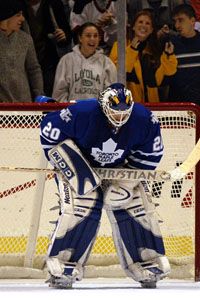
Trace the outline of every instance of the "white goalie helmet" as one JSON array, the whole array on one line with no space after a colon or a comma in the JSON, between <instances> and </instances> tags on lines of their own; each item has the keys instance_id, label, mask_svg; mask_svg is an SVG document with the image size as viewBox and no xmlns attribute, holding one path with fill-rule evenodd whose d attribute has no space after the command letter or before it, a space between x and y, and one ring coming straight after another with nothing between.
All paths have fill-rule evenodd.
<instances>
[{"instance_id":1,"label":"white goalie helmet","mask_svg":"<svg viewBox=\"0 0 200 301\"><path fill-rule=\"evenodd\" d=\"M108 119L109 121L114 127L119 128L127 122L131 114L133 107L134 103L131 91L127 89L126 89L124 85L120 83L114 83L101 93L99 97L99 102L101 106L104 113Z\"/></svg>"}]
</instances>

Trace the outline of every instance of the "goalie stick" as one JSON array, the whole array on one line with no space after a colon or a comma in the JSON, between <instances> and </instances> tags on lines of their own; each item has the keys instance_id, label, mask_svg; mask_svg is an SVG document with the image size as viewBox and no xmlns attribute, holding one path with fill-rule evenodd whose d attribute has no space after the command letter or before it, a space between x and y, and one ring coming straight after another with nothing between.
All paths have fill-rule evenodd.
<instances>
[{"instance_id":1,"label":"goalie stick","mask_svg":"<svg viewBox=\"0 0 200 301\"><path fill-rule=\"evenodd\" d=\"M200 138L197 143L184 162L177 167L173 170L168 172L171 176L171 178L175 179L179 179L183 178L186 174L190 172L193 167L197 164L200 159Z\"/></svg>"},{"instance_id":2,"label":"goalie stick","mask_svg":"<svg viewBox=\"0 0 200 301\"><path fill-rule=\"evenodd\" d=\"M191 152L188 156L186 160L179 166L183 172L187 173L186 174L197 164L200 159L200 138L197 143Z\"/></svg>"},{"instance_id":3,"label":"goalie stick","mask_svg":"<svg viewBox=\"0 0 200 301\"><path fill-rule=\"evenodd\" d=\"M104 168L94 168L94 169L100 177L100 178L110 180L145 180L143 179L150 181L160 181L164 180L165 181L170 180L170 175L168 172L160 170L146 170L132 169ZM48 168L34 168L12 167L0 167L0 171L5 171L26 172L40 172L57 173L60 171Z\"/></svg>"}]
</instances>

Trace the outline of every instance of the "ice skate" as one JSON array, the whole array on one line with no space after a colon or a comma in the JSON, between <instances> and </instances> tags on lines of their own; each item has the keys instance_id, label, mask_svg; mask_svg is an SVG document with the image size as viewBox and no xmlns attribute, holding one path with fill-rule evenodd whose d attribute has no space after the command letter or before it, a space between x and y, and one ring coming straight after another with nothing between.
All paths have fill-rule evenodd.
<instances>
[{"instance_id":1,"label":"ice skate","mask_svg":"<svg viewBox=\"0 0 200 301\"><path fill-rule=\"evenodd\" d=\"M141 284L142 289L143 288L148 288L146 289L150 288L148 289L153 289L157 287L157 281L142 281L140 282Z\"/></svg>"},{"instance_id":2,"label":"ice skate","mask_svg":"<svg viewBox=\"0 0 200 301\"><path fill-rule=\"evenodd\" d=\"M51 277L45 282L49 284L49 287L60 289L72 289L72 284L74 283L74 279L69 279L69 278L64 276L62 277L56 277L52 275L51 276Z\"/></svg>"}]
</instances>

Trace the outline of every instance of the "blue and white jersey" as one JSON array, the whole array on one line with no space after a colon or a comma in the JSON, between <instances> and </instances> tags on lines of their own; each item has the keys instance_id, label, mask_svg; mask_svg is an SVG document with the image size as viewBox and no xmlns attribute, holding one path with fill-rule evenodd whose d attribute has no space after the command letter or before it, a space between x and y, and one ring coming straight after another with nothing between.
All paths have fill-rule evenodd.
<instances>
[{"instance_id":1,"label":"blue and white jersey","mask_svg":"<svg viewBox=\"0 0 200 301\"><path fill-rule=\"evenodd\" d=\"M118 132L116 133L109 123L100 106L96 99L80 101L73 105L71 105L62 110L49 113L44 117L41 123L41 142L47 158L48 158L48 151L59 143L67 139L72 139L79 148L85 157L93 167L112 167L121 166L128 163L128 166L132 168L152 170L156 168L163 154L163 146L159 124L152 112L139 103L135 103L130 117L126 124L122 126Z\"/></svg>"}]
</instances>

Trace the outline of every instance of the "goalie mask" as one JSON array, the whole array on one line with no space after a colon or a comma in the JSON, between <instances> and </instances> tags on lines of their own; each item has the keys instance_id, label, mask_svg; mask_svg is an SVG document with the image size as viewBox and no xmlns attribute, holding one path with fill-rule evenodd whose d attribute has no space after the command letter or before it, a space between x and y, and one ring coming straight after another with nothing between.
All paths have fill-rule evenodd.
<instances>
[{"instance_id":1,"label":"goalie mask","mask_svg":"<svg viewBox=\"0 0 200 301\"><path fill-rule=\"evenodd\" d=\"M119 83L115 83L115 84L110 85L107 89L100 94L99 98L99 102L101 106L104 113L108 119L109 121L114 127L118 128L120 127L127 122L131 114L133 107L134 104L132 96L131 91L125 88L123 84Z\"/></svg>"}]
</instances>

